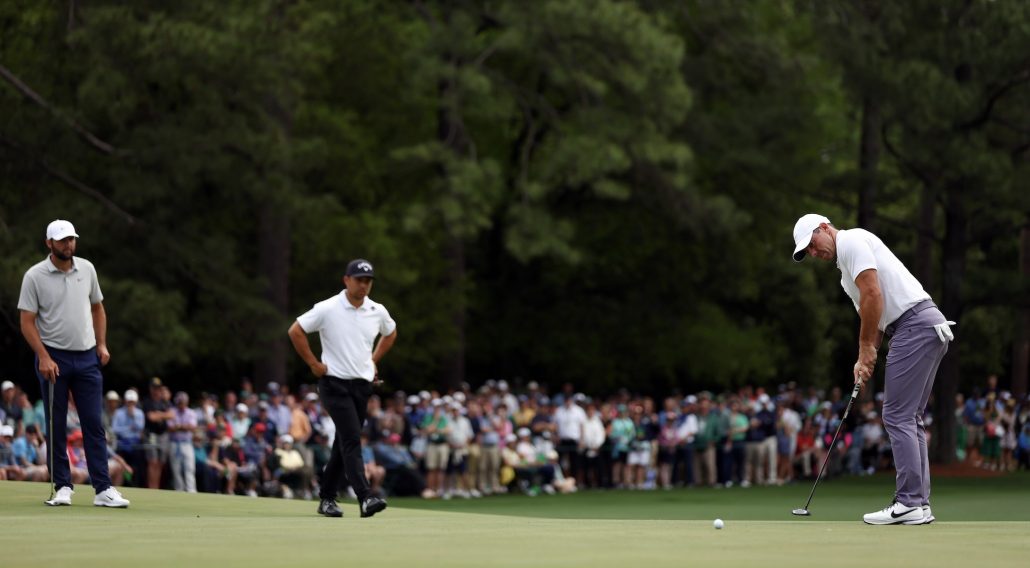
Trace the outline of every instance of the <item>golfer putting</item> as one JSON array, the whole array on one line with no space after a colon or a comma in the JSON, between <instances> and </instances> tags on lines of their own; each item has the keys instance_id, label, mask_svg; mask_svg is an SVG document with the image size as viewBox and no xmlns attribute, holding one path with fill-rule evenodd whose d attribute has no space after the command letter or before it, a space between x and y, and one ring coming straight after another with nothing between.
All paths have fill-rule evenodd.
<instances>
[{"instance_id":1,"label":"golfer putting","mask_svg":"<svg viewBox=\"0 0 1030 568\"><path fill-rule=\"evenodd\" d=\"M857 384L864 384L872 375L876 364L878 348L885 334L890 338L885 370L883 422L891 443L896 472L896 491L889 506L863 516L864 523L876 525L918 525L932 523L935 519L929 506L930 484L929 460L922 413L928 402L937 370L953 338L950 325L918 281L879 238L864 229L838 230L826 217L816 214L807 214L798 219L793 230L795 245L793 260L800 263L806 255L836 264L842 275L841 285L854 304L861 319L857 360L854 367L854 379Z\"/></svg>"}]
</instances>

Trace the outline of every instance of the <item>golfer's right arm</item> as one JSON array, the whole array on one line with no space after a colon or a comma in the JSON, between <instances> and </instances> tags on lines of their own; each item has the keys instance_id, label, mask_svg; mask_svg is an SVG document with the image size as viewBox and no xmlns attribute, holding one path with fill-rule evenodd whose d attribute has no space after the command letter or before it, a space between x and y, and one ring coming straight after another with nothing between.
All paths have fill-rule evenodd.
<instances>
[{"instance_id":1,"label":"golfer's right arm","mask_svg":"<svg viewBox=\"0 0 1030 568\"><path fill-rule=\"evenodd\" d=\"M20 324L22 335L39 359L39 373L50 382L55 382L59 372L58 365L53 361L41 340L36 324L37 313L23 310L22 309L20 317Z\"/></svg>"},{"instance_id":2,"label":"golfer's right arm","mask_svg":"<svg viewBox=\"0 0 1030 568\"><path fill-rule=\"evenodd\" d=\"M288 330L288 334L296 352L308 366L316 377L320 378L328 372L328 368L316 358L311 349L307 337L306 333L299 323L295 321Z\"/></svg>"}]
</instances>

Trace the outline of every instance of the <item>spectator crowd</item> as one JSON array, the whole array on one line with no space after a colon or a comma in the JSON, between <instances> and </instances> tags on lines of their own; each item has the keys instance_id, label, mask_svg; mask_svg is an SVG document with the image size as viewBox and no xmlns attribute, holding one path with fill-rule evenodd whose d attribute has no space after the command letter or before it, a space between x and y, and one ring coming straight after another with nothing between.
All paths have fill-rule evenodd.
<instances>
[{"instance_id":1,"label":"spectator crowd","mask_svg":"<svg viewBox=\"0 0 1030 568\"><path fill-rule=\"evenodd\" d=\"M467 386L446 394L427 391L371 398L362 439L366 473L376 494L432 498L474 498L513 491L533 495L592 489L648 490L698 486L723 487L782 484L814 477L829 453L827 475L864 475L892 467L889 441L881 421L882 392L855 405L834 448L829 447L847 403L839 387L825 392L789 383L769 392L759 387L744 387L734 392L678 394L657 400L622 390L605 398L586 396L567 383L556 393L532 381L515 393L504 380L488 381L476 390ZM304 384L296 393L274 381L258 392L248 380L221 395L204 393L194 400L183 390L175 393L156 376L147 383L145 397L135 389L107 392L104 416L113 484L187 491L310 499L318 493L319 471L328 462L336 430L313 387ZM1021 401L999 388L993 375L983 388L956 399L957 459L991 471L1030 469L1030 398ZM0 480L48 481L44 408L11 382L3 381L0 399ZM68 451L74 484L89 482L75 402L69 400ZM928 410L923 422L930 426L934 418Z\"/></svg>"}]
</instances>

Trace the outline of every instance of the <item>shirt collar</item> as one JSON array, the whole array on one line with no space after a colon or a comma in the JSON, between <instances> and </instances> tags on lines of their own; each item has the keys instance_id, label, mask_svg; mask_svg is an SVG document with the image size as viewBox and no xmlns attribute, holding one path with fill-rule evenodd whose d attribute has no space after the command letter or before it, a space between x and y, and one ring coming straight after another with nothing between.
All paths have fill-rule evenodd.
<instances>
[{"instance_id":1,"label":"shirt collar","mask_svg":"<svg viewBox=\"0 0 1030 568\"><path fill-rule=\"evenodd\" d=\"M360 306L356 307L350 302L348 298L346 288L340 294L340 299L345 309L362 310L367 310L369 305L367 296L363 300Z\"/></svg>"},{"instance_id":2,"label":"shirt collar","mask_svg":"<svg viewBox=\"0 0 1030 568\"><path fill-rule=\"evenodd\" d=\"M49 272L62 272L53 262L49 254L45 260L47 267ZM77 271L77 266L75 262L75 258L73 255L72 260L72 268L71 272Z\"/></svg>"}]
</instances>

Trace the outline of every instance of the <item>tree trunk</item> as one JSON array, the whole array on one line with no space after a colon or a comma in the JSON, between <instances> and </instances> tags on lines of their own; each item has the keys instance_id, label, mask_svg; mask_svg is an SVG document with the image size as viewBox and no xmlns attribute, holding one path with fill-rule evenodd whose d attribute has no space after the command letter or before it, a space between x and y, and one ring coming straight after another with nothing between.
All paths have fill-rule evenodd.
<instances>
[{"instance_id":1,"label":"tree trunk","mask_svg":"<svg viewBox=\"0 0 1030 568\"><path fill-rule=\"evenodd\" d=\"M466 357L466 302L465 279L466 265L464 235L459 227L446 227L448 241L444 253L448 273L445 282L446 290L445 294L450 298L451 312L450 319L454 328L454 344L452 349L442 357L442 386L446 389L457 389L465 379ZM441 102L438 118L437 139L461 160L469 154L469 140L457 108L457 103L452 101L454 86L451 80L442 80L439 85L439 91ZM456 68L462 64L457 58L447 54L444 60ZM450 174L441 167L440 174L444 179L443 184L449 190L450 184L446 177Z\"/></svg>"},{"instance_id":2,"label":"tree trunk","mask_svg":"<svg viewBox=\"0 0 1030 568\"><path fill-rule=\"evenodd\" d=\"M1030 307L1024 306L1021 310L1017 334L1013 347L1011 375L1012 379L1011 390L1017 399L1022 399L1027 392L1028 384L1028 372L1030 372ZM1030 281L1030 224L1022 228L1020 239L1020 253L1019 270L1024 282Z\"/></svg>"},{"instance_id":3,"label":"tree trunk","mask_svg":"<svg viewBox=\"0 0 1030 568\"><path fill-rule=\"evenodd\" d=\"M964 188L961 184L949 188L949 199L945 209L946 225L942 259L943 265L943 288L941 310L947 318L960 322L955 329L956 342L952 344L940 367L935 387L934 422L936 429L933 437L931 454L933 461L944 464L950 464L955 460L956 436L955 397L957 393L960 376L960 360L958 343L961 339L961 319L963 310L961 289L966 263L966 243L967 215L964 202Z\"/></svg>"},{"instance_id":4,"label":"tree trunk","mask_svg":"<svg viewBox=\"0 0 1030 568\"><path fill-rule=\"evenodd\" d=\"M879 104L872 96L866 95L863 99L861 134L859 161L859 184L857 226L875 233L875 208L879 161L881 150L881 118ZM860 400L864 402L872 400L873 394L876 389L874 382L878 379L874 376L870 378L868 388L861 389Z\"/></svg>"},{"instance_id":5,"label":"tree trunk","mask_svg":"<svg viewBox=\"0 0 1030 568\"><path fill-rule=\"evenodd\" d=\"M279 84L271 84L265 96L265 112L275 121L272 130L279 155L273 162L274 175L265 174L265 189L259 196L258 235L258 274L267 280L264 297L273 311L266 325L267 332L259 332L257 338L260 349L255 365L255 388L263 388L270 382L285 383L289 346L286 332L289 306L289 276L292 236L286 193L290 189L267 180L291 178L290 146L296 100L289 88ZM276 41L288 41L288 3L276 7L274 14L274 35Z\"/></svg>"},{"instance_id":6,"label":"tree trunk","mask_svg":"<svg viewBox=\"0 0 1030 568\"><path fill-rule=\"evenodd\" d=\"M934 242L934 226L936 191L932 186L924 184L921 194L919 206L919 217L917 225L918 230L914 264L914 276L922 284L923 288L932 294L934 280L933 275L932 263Z\"/></svg>"},{"instance_id":7,"label":"tree trunk","mask_svg":"<svg viewBox=\"0 0 1030 568\"><path fill-rule=\"evenodd\" d=\"M266 337L258 336L261 348L255 364L255 387L261 388L271 381L282 383L286 375L288 349L285 323L289 306L289 276L291 235L290 222L282 207L271 199L266 199L259 214L258 233L258 261L259 275L267 279L268 284L264 296L268 303L274 308L276 316L275 321L267 322L269 332Z\"/></svg>"},{"instance_id":8,"label":"tree trunk","mask_svg":"<svg viewBox=\"0 0 1030 568\"><path fill-rule=\"evenodd\" d=\"M452 306L451 319L454 328L455 342L453 349L445 357L443 364L443 387L448 390L457 390L465 379L466 363L466 313L465 290L465 270L466 266L464 241L457 237L452 237L445 253L446 262L449 266L447 287L453 300Z\"/></svg>"},{"instance_id":9,"label":"tree trunk","mask_svg":"<svg viewBox=\"0 0 1030 568\"><path fill-rule=\"evenodd\" d=\"M866 95L863 101L863 111L859 163L859 200L857 225L875 233L875 205L878 175L878 167L881 151L881 116L878 102L873 97Z\"/></svg>"}]
</instances>

